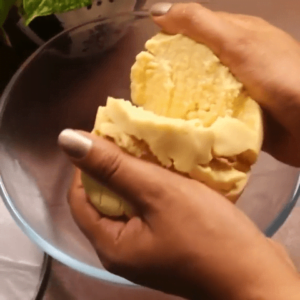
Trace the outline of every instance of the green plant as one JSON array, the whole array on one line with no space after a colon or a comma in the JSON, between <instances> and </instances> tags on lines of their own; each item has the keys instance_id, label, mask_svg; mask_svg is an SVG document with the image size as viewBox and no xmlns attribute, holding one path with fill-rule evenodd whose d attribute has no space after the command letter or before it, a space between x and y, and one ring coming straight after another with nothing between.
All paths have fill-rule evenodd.
<instances>
[{"instance_id":1,"label":"green plant","mask_svg":"<svg viewBox=\"0 0 300 300\"><path fill-rule=\"evenodd\" d=\"M35 18L39 16L44 16L49 15L55 13L61 13L76 9L87 6L92 4L92 0L0 0L0 26L1 28L11 8L14 4L18 6L21 14L25 18L26 26Z\"/></svg>"}]
</instances>

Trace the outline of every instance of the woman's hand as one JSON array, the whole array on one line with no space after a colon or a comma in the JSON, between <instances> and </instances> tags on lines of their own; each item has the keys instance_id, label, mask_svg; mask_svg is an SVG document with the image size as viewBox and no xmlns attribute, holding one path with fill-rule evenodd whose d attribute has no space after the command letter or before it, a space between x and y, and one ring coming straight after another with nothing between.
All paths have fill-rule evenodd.
<instances>
[{"instance_id":1,"label":"woman's hand","mask_svg":"<svg viewBox=\"0 0 300 300\"><path fill-rule=\"evenodd\" d=\"M188 36L197 41L207 45L245 86L252 97L263 107L265 114L265 127L266 131L264 149L276 158L286 163L300 167L300 44L285 32L256 17L217 12L213 12L196 3L171 5L166 3L164 4L156 4L152 9L154 20L165 32L172 34L180 33Z\"/></svg>"},{"instance_id":2,"label":"woman's hand","mask_svg":"<svg viewBox=\"0 0 300 300\"><path fill-rule=\"evenodd\" d=\"M221 196L200 183L171 172L156 165L135 158L124 153L111 142L90 135L67 130L62 133L59 140L61 146L68 154L76 166L121 196L136 209L137 215L129 220L114 220L101 216L90 203L84 191L78 169L69 196L69 202L74 219L92 243L105 267L111 272L124 277L136 283L185 297L199 299L200 292L210 299L244 300L253 299L279 300L284 299L300 299L299 277L284 251L265 237L244 214ZM153 8L154 19L168 34L182 33L210 47L222 61L247 88L254 99L260 103L266 112L266 138L265 149L278 159L294 165L300 165L300 143L298 134L300 109L300 50L297 42L280 30L257 18L219 13L214 13L197 4L180 4L172 6L165 4Z\"/></svg>"},{"instance_id":3,"label":"woman's hand","mask_svg":"<svg viewBox=\"0 0 300 300\"><path fill-rule=\"evenodd\" d=\"M137 215L129 220L114 220L101 216L90 203L83 188L78 169L69 196L69 202L74 219L95 248L105 268L111 272L124 277L138 284L185 297L199 299L199 295L205 295L210 299L234 300L257 299L273 300L290 299L299 299L300 295L298 276L292 265L285 254L271 243L253 224L249 219L232 204L221 196L202 184L126 154L111 142L88 134L79 133L71 130L66 130L60 135L59 143L76 166L121 196L136 209Z\"/></svg>"}]
</instances>

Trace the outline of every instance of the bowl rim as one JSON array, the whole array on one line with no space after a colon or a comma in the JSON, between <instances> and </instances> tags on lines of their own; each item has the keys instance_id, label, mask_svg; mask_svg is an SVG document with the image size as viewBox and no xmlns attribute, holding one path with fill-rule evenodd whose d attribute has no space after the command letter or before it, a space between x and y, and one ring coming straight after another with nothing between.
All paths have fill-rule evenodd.
<instances>
[{"instance_id":1,"label":"bowl rim","mask_svg":"<svg viewBox=\"0 0 300 300\"><path fill-rule=\"evenodd\" d=\"M113 274L103 269L98 268L82 262L58 249L43 238L30 226L19 212L14 204L14 200L9 195L4 184L2 172L0 168L0 195L2 198L6 207L14 220L20 228L29 238L33 242L45 252L52 257L63 264L79 272L94 278L99 279L107 283L121 285L128 287L137 287L137 285L123 278ZM81 24L63 31L56 35L40 47L32 54L26 60L19 68L6 87L0 99L0 127L2 122L4 112L8 97L11 91L19 78L28 65L54 41L64 35L77 29L93 23L104 23L125 16L132 17L132 21L149 18L150 14L147 10L140 10L142 11L137 11L118 14L110 17L102 18L98 18ZM289 202L285 205L277 216L267 228L264 233L268 237L272 237L284 223L295 206L300 195L300 172Z\"/></svg>"}]
</instances>

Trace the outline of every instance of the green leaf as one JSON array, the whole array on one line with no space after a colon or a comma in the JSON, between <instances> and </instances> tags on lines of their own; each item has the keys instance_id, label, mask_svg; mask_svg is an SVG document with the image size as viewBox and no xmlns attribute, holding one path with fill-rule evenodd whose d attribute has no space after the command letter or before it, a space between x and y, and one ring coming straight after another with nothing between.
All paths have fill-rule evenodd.
<instances>
[{"instance_id":1,"label":"green leaf","mask_svg":"<svg viewBox=\"0 0 300 300\"><path fill-rule=\"evenodd\" d=\"M0 0L0 26L1 28L4 22L5 21L10 9L14 3L16 1L14 0Z\"/></svg>"},{"instance_id":2,"label":"green leaf","mask_svg":"<svg viewBox=\"0 0 300 300\"><path fill-rule=\"evenodd\" d=\"M23 0L23 6L25 11L26 17L26 23L27 25L35 18L39 16L44 16L49 15L55 13L61 13L76 9L87 6L92 4L92 0ZM0 0L1 1L8 1L6 0Z\"/></svg>"}]
</instances>

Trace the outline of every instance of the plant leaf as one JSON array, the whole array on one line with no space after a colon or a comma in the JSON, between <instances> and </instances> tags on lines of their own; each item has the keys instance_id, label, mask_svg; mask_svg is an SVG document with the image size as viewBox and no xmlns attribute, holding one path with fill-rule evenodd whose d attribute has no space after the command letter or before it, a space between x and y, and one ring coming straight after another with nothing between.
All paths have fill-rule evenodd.
<instances>
[{"instance_id":1,"label":"plant leaf","mask_svg":"<svg viewBox=\"0 0 300 300\"><path fill-rule=\"evenodd\" d=\"M23 6L25 11L26 25L27 25L35 18L39 16L44 16L49 15L55 13L61 13L76 9L87 6L92 4L92 0L23 0ZM1 1L8 1L6 0L0 0Z\"/></svg>"}]
</instances>

